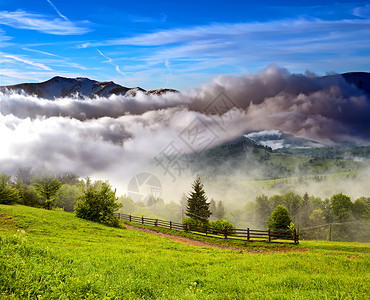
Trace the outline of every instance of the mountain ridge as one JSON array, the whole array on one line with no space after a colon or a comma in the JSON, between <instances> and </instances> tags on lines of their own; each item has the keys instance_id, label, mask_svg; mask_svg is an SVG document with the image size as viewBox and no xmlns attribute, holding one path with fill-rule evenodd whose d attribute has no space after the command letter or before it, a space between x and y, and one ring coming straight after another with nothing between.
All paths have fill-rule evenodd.
<instances>
[{"instance_id":1,"label":"mountain ridge","mask_svg":"<svg viewBox=\"0 0 370 300\"><path fill-rule=\"evenodd\" d=\"M51 100L64 97L75 97L80 98L91 97L108 97L112 95L120 95L130 97L135 97L139 91L140 92L149 95L161 95L168 92L179 93L177 90L168 88L162 88L148 91L140 87L126 87L111 81L101 82L84 77L71 78L59 76L54 77L45 81L37 83L23 83L12 85L0 86L0 91L3 92L11 91L17 93L24 93ZM349 84L354 86L368 95L370 95L370 73L366 72L345 72L347 73L328 75L316 78L323 80L330 80L330 78L335 80L340 76Z\"/></svg>"},{"instance_id":2,"label":"mountain ridge","mask_svg":"<svg viewBox=\"0 0 370 300\"><path fill-rule=\"evenodd\" d=\"M273 150L284 149L299 149L318 148L327 147L327 145L318 142L310 139L300 137L290 134L284 132L279 130L265 130L259 131L250 132L244 135L244 137L250 140L259 145L269 147Z\"/></svg>"},{"instance_id":3,"label":"mountain ridge","mask_svg":"<svg viewBox=\"0 0 370 300\"><path fill-rule=\"evenodd\" d=\"M108 97L112 95L118 95L134 97L140 92L149 95L160 95L169 92L178 93L178 90L164 88L148 91L140 87L131 88L122 86L113 82L114 81L101 82L83 77L70 78L66 77L56 76L48 80L38 83L23 83L14 85L2 86L0 88L1 92L12 91L18 93L22 93L22 92L42 98L52 100L57 98L72 97L82 98L87 97L91 98L96 97Z\"/></svg>"}]
</instances>

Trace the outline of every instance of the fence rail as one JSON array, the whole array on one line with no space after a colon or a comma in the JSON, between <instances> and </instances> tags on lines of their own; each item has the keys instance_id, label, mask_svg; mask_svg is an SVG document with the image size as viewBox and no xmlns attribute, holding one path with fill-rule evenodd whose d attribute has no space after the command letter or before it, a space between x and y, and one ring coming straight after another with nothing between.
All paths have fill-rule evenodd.
<instances>
[{"instance_id":1,"label":"fence rail","mask_svg":"<svg viewBox=\"0 0 370 300\"><path fill-rule=\"evenodd\" d=\"M198 235L227 239L244 241L253 242L253 241L275 243L290 243L299 244L299 233L295 228L292 232L282 231L265 230L243 229L229 229L219 230L206 226L191 226L188 224L183 224L175 222L158 219L139 217L120 213L116 213L116 215L119 219L138 224L147 225L168 229L187 232Z\"/></svg>"}]
</instances>

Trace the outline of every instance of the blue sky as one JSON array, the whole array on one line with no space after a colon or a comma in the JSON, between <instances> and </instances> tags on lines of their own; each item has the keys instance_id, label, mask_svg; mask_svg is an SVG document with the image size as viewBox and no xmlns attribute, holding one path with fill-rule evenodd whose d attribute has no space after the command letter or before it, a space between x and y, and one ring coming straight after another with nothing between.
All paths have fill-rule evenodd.
<instances>
[{"instance_id":1,"label":"blue sky","mask_svg":"<svg viewBox=\"0 0 370 300\"><path fill-rule=\"evenodd\" d=\"M181 89L198 86L218 74L244 74L258 71L271 64L276 64L293 72L311 71L321 75L330 72L370 71L370 1L182 1L98 1L40 0L26 1L1 0L0 8L0 85L44 81L56 75L70 77L87 77L101 81L111 80L128 87L140 86L146 89L165 87Z\"/></svg>"}]
</instances>

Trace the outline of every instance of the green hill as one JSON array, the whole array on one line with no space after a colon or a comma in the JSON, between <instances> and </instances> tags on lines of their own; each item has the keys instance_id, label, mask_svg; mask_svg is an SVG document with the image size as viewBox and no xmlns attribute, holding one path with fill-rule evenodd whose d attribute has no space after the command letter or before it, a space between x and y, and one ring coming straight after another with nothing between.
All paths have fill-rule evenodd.
<instances>
[{"instance_id":1,"label":"green hill","mask_svg":"<svg viewBox=\"0 0 370 300\"><path fill-rule=\"evenodd\" d=\"M249 178L253 178L253 180L267 180L297 176L320 175L362 170L370 166L370 146L350 148L317 148L295 149L283 149L273 150L269 147L258 145L249 139L241 138L234 142L221 145L199 153L193 153L189 155L189 166L192 172L196 174L200 174L203 178L216 178L222 176L231 176L235 174L242 180Z\"/></svg>"},{"instance_id":2,"label":"green hill","mask_svg":"<svg viewBox=\"0 0 370 300\"><path fill-rule=\"evenodd\" d=\"M8 206L0 205L0 299L294 299L320 299L335 298L366 299L370 286L370 244L346 243L304 242L299 246L283 247L269 253L255 254L244 252L186 245L167 238L130 229L116 229L76 218L73 214L57 211L50 211L22 206ZM253 247L253 243L246 246Z\"/></svg>"}]
</instances>

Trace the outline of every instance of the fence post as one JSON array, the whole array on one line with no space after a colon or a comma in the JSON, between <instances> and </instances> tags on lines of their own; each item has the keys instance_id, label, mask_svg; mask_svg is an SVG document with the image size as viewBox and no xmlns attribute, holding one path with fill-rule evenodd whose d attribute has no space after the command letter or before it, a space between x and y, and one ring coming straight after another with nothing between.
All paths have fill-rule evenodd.
<instances>
[{"instance_id":1,"label":"fence post","mask_svg":"<svg viewBox=\"0 0 370 300\"><path fill-rule=\"evenodd\" d=\"M332 230L331 224L329 224L329 241L331 241L331 228Z\"/></svg>"},{"instance_id":2,"label":"fence post","mask_svg":"<svg viewBox=\"0 0 370 300\"><path fill-rule=\"evenodd\" d=\"M224 231L224 236L226 240L227 238L227 228L225 228Z\"/></svg>"},{"instance_id":3,"label":"fence post","mask_svg":"<svg viewBox=\"0 0 370 300\"><path fill-rule=\"evenodd\" d=\"M158 225L158 219L156 219L155 223L155 227L159 226Z\"/></svg>"},{"instance_id":4,"label":"fence post","mask_svg":"<svg viewBox=\"0 0 370 300\"><path fill-rule=\"evenodd\" d=\"M205 230L205 234L207 235L207 225L204 226Z\"/></svg>"},{"instance_id":5,"label":"fence post","mask_svg":"<svg viewBox=\"0 0 370 300\"><path fill-rule=\"evenodd\" d=\"M144 217L142 215L142 224L144 224Z\"/></svg>"},{"instance_id":6,"label":"fence post","mask_svg":"<svg viewBox=\"0 0 370 300\"><path fill-rule=\"evenodd\" d=\"M297 232L295 228L294 229L294 244L297 244Z\"/></svg>"},{"instance_id":7,"label":"fence post","mask_svg":"<svg viewBox=\"0 0 370 300\"><path fill-rule=\"evenodd\" d=\"M271 242L271 229L269 229L268 232L268 242Z\"/></svg>"},{"instance_id":8,"label":"fence post","mask_svg":"<svg viewBox=\"0 0 370 300\"><path fill-rule=\"evenodd\" d=\"M185 223L185 231L188 232L188 223Z\"/></svg>"},{"instance_id":9,"label":"fence post","mask_svg":"<svg viewBox=\"0 0 370 300\"><path fill-rule=\"evenodd\" d=\"M248 227L247 230L247 241L250 241L250 232Z\"/></svg>"},{"instance_id":10,"label":"fence post","mask_svg":"<svg viewBox=\"0 0 370 300\"><path fill-rule=\"evenodd\" d=\"M133 216L129 215L129 222L131 222L132 218L131 217Z\"/></svg>"},{"instance_id":11,"label":"fence post","mask_svg":"<svg viewBox=\"0 0 370 300\"><path fill-rule=\"evenodd\" d=\"M117 217L119 218L117 219L121 219L120 213L119 212Z\"/></svg>"},{"instance_id":12,"label":"fence post","mask_svg":"<svg viewBox=\"0 0 370 300\"><path fill-rule=\"evenodd\" d=\"M172 229L172 221L170 221L170 229Z\"/></svg>"}]
</instances>

